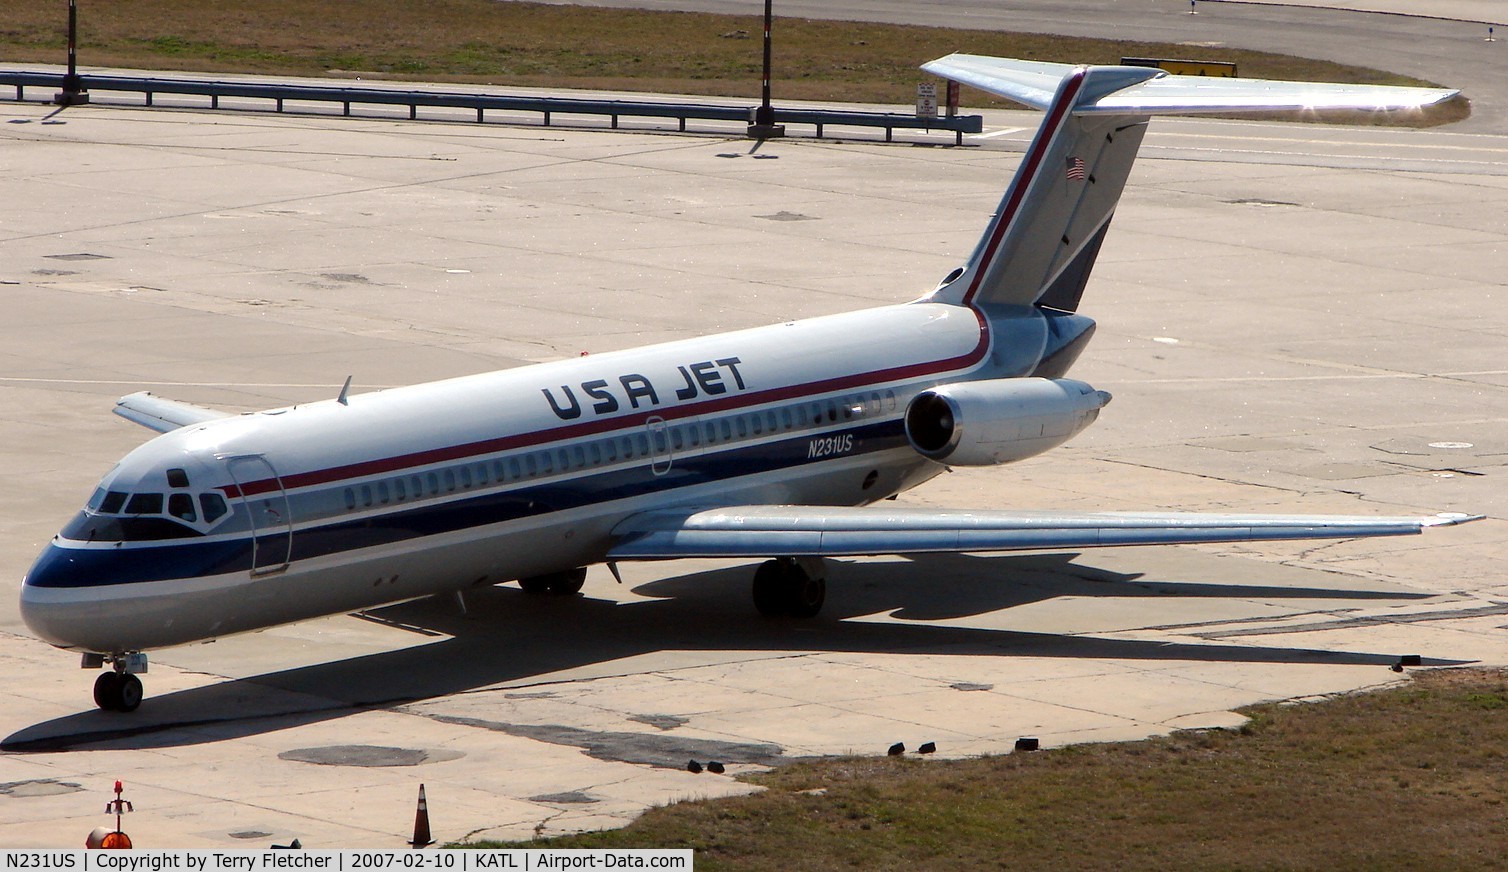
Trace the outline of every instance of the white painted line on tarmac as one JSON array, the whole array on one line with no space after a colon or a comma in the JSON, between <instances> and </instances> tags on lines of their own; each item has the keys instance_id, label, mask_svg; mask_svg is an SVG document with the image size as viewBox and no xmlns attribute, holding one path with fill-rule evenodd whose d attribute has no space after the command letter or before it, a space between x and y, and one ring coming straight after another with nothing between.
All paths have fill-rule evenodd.
<instances>
[{"instance_id":1,"label":"white painted line on tarmac","mask_svg":"<svg viewBox=\"0 0 1508 872\"><path fill-rule=\"evenodd\" d=\"M1027 129L1019 126L1012 128L1006 128L988 133L974 134L970 135L970 139L986 139L1018 133Z\"/></svg>"}]
</instances>

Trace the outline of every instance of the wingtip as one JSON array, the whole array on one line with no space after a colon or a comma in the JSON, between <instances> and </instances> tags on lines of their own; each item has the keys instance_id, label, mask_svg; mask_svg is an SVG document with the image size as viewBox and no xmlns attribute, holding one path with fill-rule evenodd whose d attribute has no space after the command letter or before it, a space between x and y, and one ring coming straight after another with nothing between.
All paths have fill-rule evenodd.
<instances>
[{"instance_id":1,"label":"wingtip","mask_svg":"<svg viewBox=\"0 0 1508 872\"><path fill-rule=\"evenodd\" d=\"M1484 519L1486 516L1482 514L1454 513L1439 513L1433 516L1423 519L1423 526L1431 527L1436 526L1449 526L1467 523Z\"/></svg>"}]
</instances>

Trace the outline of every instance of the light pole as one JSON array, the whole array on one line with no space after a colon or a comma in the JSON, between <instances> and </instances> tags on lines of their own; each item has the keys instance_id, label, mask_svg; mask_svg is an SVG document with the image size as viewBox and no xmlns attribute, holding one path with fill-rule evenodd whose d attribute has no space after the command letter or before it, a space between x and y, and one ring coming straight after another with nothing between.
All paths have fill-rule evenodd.
<instances>
[{"instance_id":1,"label":"light pole","mask_svg":"<svg viewBox=\"0 0 1508 872\"><path fill-rule=\"evenodd\" d=\"M764 1L763 71L761 105L756 109L753 123L747 128L747 135L761 139L780 137L786 132L784 126L775 123L774 111L771 102L772 53L771 46L772 0Z\"/></svg>"},{"instance_id":2,"label":"light pole","mask_svg":"<svg viewBox=\"0 0 1508 872\"><path fill-rule=\"evenodd\" d=\"M68 11L68 37L67 48L68 70L63 80L62 90L55 95L54 103L61 106L68 106L89 103L89 96L76 71L77 21L77 0L69 0Z\"/></svg>"}]
</instances>

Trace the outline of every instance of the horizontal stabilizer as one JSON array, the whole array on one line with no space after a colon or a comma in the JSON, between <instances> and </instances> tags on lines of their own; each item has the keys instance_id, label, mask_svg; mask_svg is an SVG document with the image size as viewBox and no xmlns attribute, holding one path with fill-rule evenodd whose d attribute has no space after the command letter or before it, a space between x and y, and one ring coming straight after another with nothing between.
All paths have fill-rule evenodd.
<instances>
[{"instance_id":1,"label":"horizontal stabilizer","mask_svg":"<svg viewBox=\"0 0 1508 872\"><path fill-rule=\"evenodd\" d=\"M1418 534L1424 527L1458 524L1480 518L1462 514L1395 517L1355 516L1121 512L1085 513L984 511L806 506L736 506L716 509L648 512L625 519L613 532L619 543L610 550L608 560L702 557L855 556L924 553L980 552L1164 544L1347 538Z\"/></svg>"},{"instance_id":2,"label":"horizontal stabilizer","mask_svg":"<svg viewBox=\"0 0 1508 872\"><path fill-rule=\"evenodd\" d=\"M1459 94L1458 90L1425 88L1172 75L1157 71L1143 81L1129 80L1127 86L1077 103L1072 110L1075 115L1104 114L1138 115L1312 110L1347 110L1370 111L1417 109L1443 102ZM922 65L924 70L1042 110L1048 107L1060 82L1077 68L1071 65L962 54L954 54Z\"/></svg>"},{"instance_id":3,"label":"horizontal stabilizer","mask_svg":"<svg viewBox=\"0 0 1508 872\"><path fill-rule=\"evenodd\" d=\"M114 412L121 417L158 432L168 432L181 427L232 416L233 413L168 399L144 391L122 397L117 401Z\"/></svg>"},{"instance_id":4,"label":"horizontal stabilizer","mask_svg":"<svg viewBox=\"0 0 1508 872\"><path fill-rule=\"evenodd\" d=\"M1001 201L968 261L926 298L933 302L969 305L1039 306L1076 312L1108 226L1128 178L1150 116L1157 114L1419 109L1456 96L1453 90L1169 75L1158 68L1126 66L1078 66L953 53L923 65L926 71L1044 110L1043 120Z\"/></svg>"}]
</instances>

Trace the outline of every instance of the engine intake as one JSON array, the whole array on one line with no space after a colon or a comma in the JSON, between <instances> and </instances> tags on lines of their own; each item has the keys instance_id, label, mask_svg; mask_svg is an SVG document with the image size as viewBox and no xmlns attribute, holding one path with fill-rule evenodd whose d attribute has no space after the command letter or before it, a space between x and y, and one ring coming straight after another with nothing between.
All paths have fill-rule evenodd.
<instances>
[{"instance_id":1,"label":"engine intake","mask_svg":"<svg viewBox=\"0 0 1508 872\"><path fill-rule=\"evenodd\" d=\"M962 466L996 465L1021 460L1059 446L1092 424L1111 396L1080 381L1070 379L1012 378L944 385L920 393L909 403L905 416L905 433L914 450L931 460Z\"/></svg>"}]
</instances>

